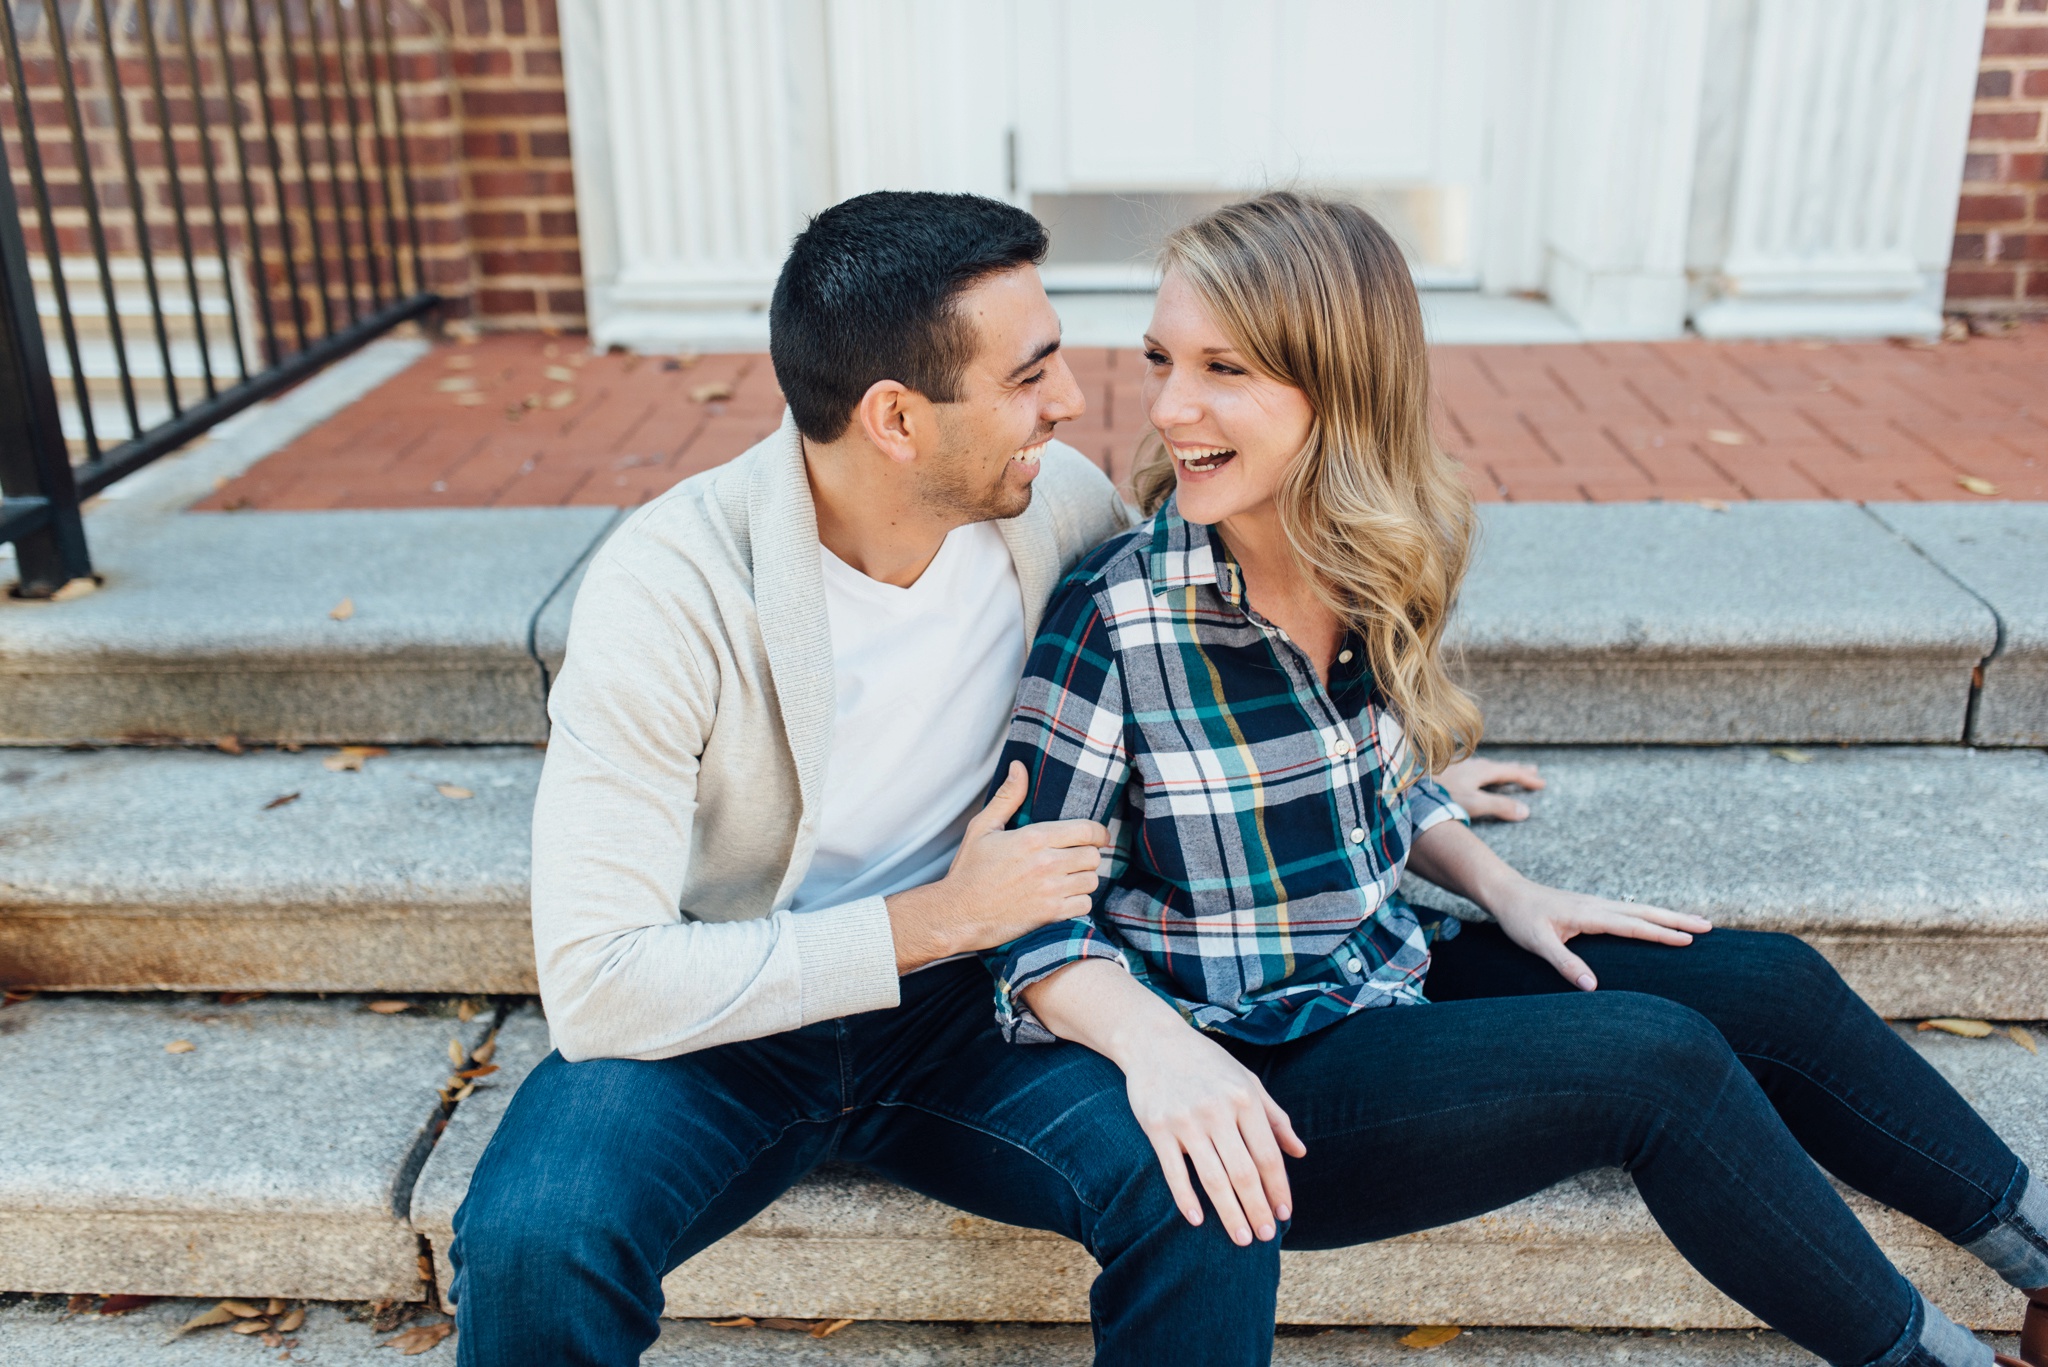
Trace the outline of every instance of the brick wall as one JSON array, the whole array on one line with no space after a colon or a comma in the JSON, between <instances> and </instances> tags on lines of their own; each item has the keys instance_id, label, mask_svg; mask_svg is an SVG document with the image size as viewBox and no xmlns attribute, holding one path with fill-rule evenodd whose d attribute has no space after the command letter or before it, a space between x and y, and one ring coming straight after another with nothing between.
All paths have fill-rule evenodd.
<instances>
[{"instance_id":1,"label":"brick wall","mask_svg":"<svg viewBox=\"0 0 2048 1367\"><path fill-rule=\"evenodd\" d=\"M583 288L555 0L418 0L444 36L453 76L451 87L461 212L466 218L466 241L442 246L451 257L466 255L470 268L470 307L482 327L580 329L584 323Z\"/></svg>"},{"instance_id":2,"label":"brick wall","mask_svg":"<svg viewBox=\"0 0 2048 1367\"><path fill-rule=\"evenodd\" d=\"M346 241L358 308L369 308L372 256L387 270L385 179L377 173L380 150L396 175L396 144L370 130L365 62L382 71L381 38L366 57L348 11L302 0L254 0L281 177L272 178L245 4L229 0L225 67L207 3L191 0L184 7L153 6L182 198L197 255L208 259L216 250L198 167L206 150L222 182L222 238L249 286L265 297L287 353L295 312L316 329L330 316L346 321L350 298L338 242ZM419 280L448 299L446 316L492 328L581 328L583 301L555 0L381 0L371 13L391 12L396 95L421 250ZM132 261L139 248L117 131L117 111L128 117L146 230L167 285L179 281L178 195L164 157L142 29L145 0L109 4L116 71L107 71L94 5L62 0L58 12L70 59L92 184L109 253ZM53 35L37 0L0 0L11 7L23 53L25 82L61 253L83 266L92 253L82 173L69 134ZM0 127L32 255L41 253L40 227L10 87L0 102ZM210 138L201 139L176 12L196 13L193 37ZM235 127L251 164L248 186L262 266L259 279L236 172ZM362 128L351 148L344 76L353 81ZM325 291L311 262L311 244L325 233ZM323 131L323 99L337 135L338 176ZM351 172L352 150L368 164L360 198ZM400 228L407 287L412 287L409 234ZM287 238L299 254L295 281L285 264ZM301 116L309 122L302 156L296 127ZM350 22L338 36L333 27L337 11ZM297 108L285 73L296 72Z\"/></svg>"},{"instance_id":3,"label":"brick wall","mask_svg":"<svg viewBox=\"0 0 2048 1367\"><path fill-rule=\"evenodd\" d=\"M1968 312L2048 312L2048 0L1990 0L1948 287L1949 306Z\"/></svg>"}]
</instances>

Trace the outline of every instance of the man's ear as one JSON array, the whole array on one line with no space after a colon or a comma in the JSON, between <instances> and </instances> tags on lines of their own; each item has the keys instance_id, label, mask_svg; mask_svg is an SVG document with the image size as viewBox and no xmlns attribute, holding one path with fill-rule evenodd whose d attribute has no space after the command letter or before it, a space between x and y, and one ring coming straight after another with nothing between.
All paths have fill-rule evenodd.
<instances>
[{"instance_id":1,"label":"man's ear","mask_svg":"<svg viewBox=\"0 0 2048 1367\"><path fill-rule=\"evenodd\" d=\"M857 404L854 419L868 440L889 459L900 464L912 464L936 433L936 415L930 400L895 380L881 380L872 385Z\"/></svg>"}]
</instances>

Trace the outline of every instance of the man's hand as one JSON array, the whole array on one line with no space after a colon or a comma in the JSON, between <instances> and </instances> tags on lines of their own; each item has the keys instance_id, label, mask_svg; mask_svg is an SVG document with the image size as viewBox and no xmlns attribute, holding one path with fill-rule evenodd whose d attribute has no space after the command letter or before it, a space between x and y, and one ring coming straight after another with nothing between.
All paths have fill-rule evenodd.
<instances>
[{"instance_id":1,"label":"man's hand","mask_svg":"<svg viewBox=\"0 0 2048 1367\"><path fill-rule=\"evenodd\" d=\"M1002 829L1021 807L1029 790L1025 766L1013 761L1005 781L968 826L946 878L887 898L899 974L951 955L996 947L1048 923L1087 914L1097 885L1100 851L1110 840L1104 825L1085 819L1037 823L1012 832Z\"/></svg>"},{"instance_id":2,"label":"man's hand","mask_svg":"<svg viewBox=\"0 0 2048 1367\"><path fill-rule=\"evenodd\" d=\"M1433 777L1473 818L1490 817L1512 822L1522 821L1530 815L1527 805L1512 797L1489 790L1509 783L1531 791L1544 789L1545 785L1535 765L1497 762L1476 756L1452 764Z\"/></svg>"},{"instance_id":3,"label":"man's hand","mask_svg":"<svg viewBox=\"0 0 2048 1367\"><path fill-rule=\"evenodd\" d=\"M1177 1012L1112 961L1092 957L1068 965L1024 989L1025 1004L1053 1034L1085 1045L1115 1062L1124 1074L1132 1113L1152 1144L1175 1202L1189 1224L1200 1225L1205 1215L1189 1174L1190 1165L1232 1240L1241 1247L1277 1236L1277 1222L1291 1218L1291 1196L1282 1153L1299 1158L1307 1153L1284 1110L1270 1097L1260 1080L1217 1042L1188 1025Z\"/></svg>"}]
</instances>

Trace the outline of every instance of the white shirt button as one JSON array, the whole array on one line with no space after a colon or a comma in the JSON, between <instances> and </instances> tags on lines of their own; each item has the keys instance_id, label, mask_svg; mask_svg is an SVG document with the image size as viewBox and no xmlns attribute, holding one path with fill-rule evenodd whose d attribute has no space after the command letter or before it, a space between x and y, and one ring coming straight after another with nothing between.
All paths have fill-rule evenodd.
<instances>
[{"instance_id":1,"label":"white shirt button","mask_svg":"<svg viewBox=\"0 0 2048 1367\"><path fill-rule=\"evenodd\" d=\"M1331 741L1330 748L1330 754L1334 757L1339 757L1349 754L1353 748L1351 742L1344 738L1336 738Z\"/></svg>"},{"instance_id":2,"label":"white shirt button","mask_svg":"<svg viewBox=\"0 0 2048 1367\"><path fill-rule=\"evenodd\" d=\"M1349 663L1353 658L1353 652L1348 649L1342 651L1338 654L1337 658L1340 663Z\"/></svg>"},{"instance_id":3,"label":"white shirt button","mask_svg":"<svg viewBox=\"0 0 2048 1367\"><path fill-rule=\"evenodd\" d=\"M1357 844L1362 844L1366 837L1366 831L1361 827L1355 827L1349 832L1349 837L1352 843Z\"/></svg>"},{"instance_id":4,"label":"white shirt button","mask_svg":"<svg viewBox=\"0 0 2048 1367\"><path fill-rule=\"evenodd\" d=\"M1362 968L1362 962L1359 958L1353 957L1347 961L1346 965L1347 971L1354 973L1360 972Z\"/></svg>"}]
</instances>

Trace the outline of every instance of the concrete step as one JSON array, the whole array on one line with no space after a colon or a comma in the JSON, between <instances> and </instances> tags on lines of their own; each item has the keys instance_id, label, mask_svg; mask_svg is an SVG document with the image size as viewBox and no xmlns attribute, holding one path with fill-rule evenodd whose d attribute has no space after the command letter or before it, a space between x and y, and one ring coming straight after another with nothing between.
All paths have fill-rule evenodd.
<instances>
[{"instance_id":1,"label":"concrete step","mask_svg":"<svg viewBox=\"0 0 2048 1367\"><path fill-rule=\"evenodd\" d=\"M543 755L531 747L421 747L367 759L360 773L328 770L334 751L224 753L181 749L0 752L0 983L70 989L236 989L525 993L534 990L527 906L530 814ZM1540 762L1549 781L1525 824L1482 823L1482 835L1514 863L1549 882L1701 912L1724 924L1794 931L1819 946L1878 1009L1890 1017L1956 1014L2048 1018L2048 757L2038 751L1913 747L1813 748L1799 764L1761 748L1590 747L1490 751ZM1444 898L1419 882L1410 891L1425 902ZM475 796L446 798L442 783Z\"/></svg>"},{"instance_id":2,"label":"concrete step","mask_svg":"<svg viewBox=\"0 0 2048 1367\"><path fill-rule=\"evenodd\" d=\"M398 1016L373 1013L362 999L268 998L232 1005L191 997L136 1000L43 996L0 1009L0 1080L12 1104L0 1112L0 1286L23 1292L418 1302L446 1283L450 1223L477 1161L519 1082L548 1049L545 1025L531 1005L462 1022L448 1006L423 1003ZM1286 1255L1279 1319L1286 1324L1746 1329L1751 1322L1678 1260L1619 1173L1593 1173L1476 1220L1360 1249ZM821 1172L667 1280L669 1316L1064 1323L1085 1319L1091 1260L1065 1239L975 1219L847 1168ZM1978 1040L1908 1034L2038 1170L2048 1163L2048 1063L2001 1036ZM1973 1261L1912 1222L1855 1197L1856 1209L1905 1271L1951 1314L1983 1331L2009 1332L2017 1323L2018 1299ZM453 1047L469 1058L491 1038L499 1070L448 1111L440 1101ZM18 1334L55 1332L44 1306L0 1308L0 1346ZM731 1340L766 1347L800 1343L761 1336ZM679 1333L676 1348L726 1342ZM421 1243L432 1253L433 1283L422 1276ZM832 1349L889 1343L864 1334Z\"/></svg>"},{"instance_id":3,"label":"concrete step","mask_svg":"<svg viewBox=\"0 0 2048 1367\"><path fill-rule=\"evenodd\" d=\"M669 1321L641 1361L649 1367L1026 1367L1087 1367L1094 1357L1088 1331L1080 1325L858 1322L821 1339L796 1330L712 1326L704 1321ZM166 1343L167 1335L214 1302L168 1299L113 1318L91 1311L68 1315L63 1298L40 1297L0 1306L0 1357L45 1367L247 1367L254 1348L222 1326ZM1811 1367L1819 1361L1773 1334L1750 1332L1665 1332L1474 1329L1429 1352L1431 1367L1596 1367ZM1398 1343L1405 1329L1289 1328L1275 1339L1273 1362L1280 1367L1414 1367L1416 1350ZM393 1355L380 1349L394 1334L374 1331L362 1306L319 1303L310 1306L303 1326L294 1332L294 1360L317 1361L325 1367L387 1367ZM456 1340L448 1338L427 1361L449 1361ZM414 1325L446 1322L429 1314L410 1322ZM2013 1351L2008 1340L1994 1340L2002 1351Z\"/></svg>"},{"instance_id":4,"label":"concrete step","mask_svg":"<svg viewBox=\"0 0 2048 1367\"><path fill-rule=\"evenodd\" d=\"M1972 711L1970 735L1978 745L2048 745L2048 505L2007 503L1987 505L1919 504L1872 505L1870 511L1997 612L2000 629L1998 645L1983 667L1981 689Z\"/></svg>"},{"instance_id":5,"label":"concrete step","mask_svg":"<svg viewBox=\"0 0 2048 1367\"><path fill-rule=\"evenodd\" d=\"M1477 562L1465 585L1452 637L1495 742L1676 742L1959 741L1964 739L1973 670L1997 647L1997 611L1871 514L1851 503L1740 503L1719 511L1692 504L1529 504L1486 507ZM1956 508L1959 525L1998 509ZM2048 521L2038 543L2048 555Z\"/></svg>"},{"instance_id":6,"label":"concrete step","mask_svg":"<svg viewBox=\"0 0 2048 1367\"><path fill-rule=\"evenodd\" d=\"M407 1220L414 1179L433 1141L451 1037L479 1045L492 1020L461 1021L421 1011L386 1017L353 1000L262 999L229 1006L210 999L39 998L0 1009L0 1212L0 1285L14 1291L71 1292L111 1289L140 1294L419 1300L423 1293L419 1243Z\"/></svg>"},{"instance_id":7,"label":"concrete step","mask_svg":"<svg viewBox=\"0 0 2048 1367\"><path fill-rule=\"evenodd\" d=\"M1883 742L2039 744L2048 738L2048 575L2048 505L1933 505L1937 511L1786 502L1714 510L1694 505L1493 505L1483 511L1481 551L1463 594L1452 638L1496 743L1758 743ZM542 670L558 662L579 568L616 519L604 508L185 515L178 510L370 389L398 354L342 366L272 405L251 428L160 470L146 500L119 486L87 520L104 589L62 605L0 599L0 744L115 742L147 736L312 741L514 741L543 739ZM344 627L326 615L346 597L357 613Z\"/></svg>"},{"instance_id":8,"label":"concrete step","mask_svg":"<svg viewBox=\"0 0 2048 1367\"><path fill-rule=\"evenodd\" d=\"M1745 1328L1756 1322L1692 1271L1659 1232L1624 1174L1607 1170L1582 1176L1482 1218L1369 1246L1341 1251L1286 1253L1279 1316L1283 1323ZM1073 1321L1087 1318L1086 1292L1096 1269L1082 1249L1060 1237L980 1220L850 1169L835 1169L808 1180L732 1235L672 1273L665 1283L670 1316ZM412 1221L442 1259L438 1285L449 1285L445 1259L455 1208L518 1080L548 1049L543 1021L521 1012L504 1023L495 1057L505 1084L462 1104L422 1172L412 1200ZM1949 1077L2037 1171L2048 1170L2048 1063L2000 1035L1976 1041L1909 1031L1907 1037ZM1959 1321L1987 1330L2016 1330L2020 1299L1979 1264L1913 1221L1854 1195L1856 1211L1910 1278Z\"/></svg>"}]
</instances>

